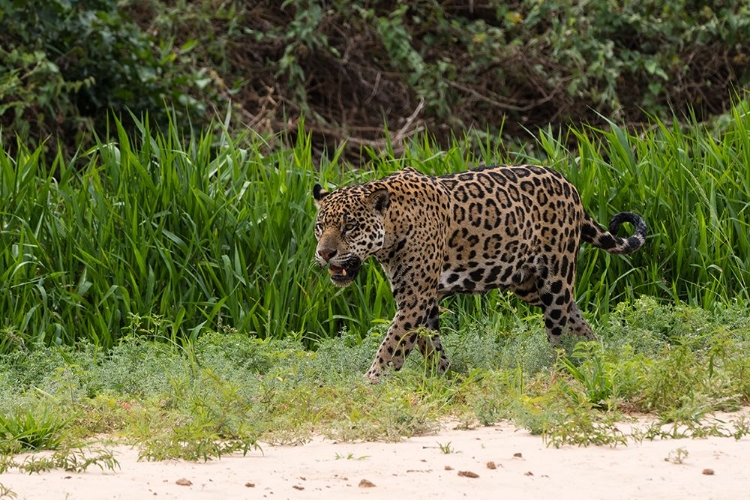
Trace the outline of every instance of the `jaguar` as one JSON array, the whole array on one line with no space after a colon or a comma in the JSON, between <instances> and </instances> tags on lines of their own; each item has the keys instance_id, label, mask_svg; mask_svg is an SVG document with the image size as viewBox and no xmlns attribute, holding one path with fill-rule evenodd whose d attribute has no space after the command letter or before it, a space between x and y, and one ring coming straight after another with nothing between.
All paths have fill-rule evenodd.
<instances>
[{"instance_id":1,"label":"jaguar","mask_svg":"<svg viewBox=\"0 0 750 500\"><path fill-rule=\"evenodd\" d=\"M585 211L578 190L558 171L540 165L484 167L442 176L430 176L408 167L381 179L327 191L316 183L312 194L318 210L315 226L316 247L315 261L328 269L333 284L346 287L355 280L364 261L371 256L379 262L388 280L396 303L397 311L366 375L373 383L377 383L389 367L398 371L415 345L426 359L443 372L450 367L439 336L439 303L442 298L458 293L480 293L493 289L510 290L528 304L542 308L547 337L551 344L558 345L563 333L591 341L596 337L573 298L579 247L584 242L614 254L627 254L642 248L647 238L647 226L641 217L629 211L614 214L605 230ZM634 235L625 237L616 236L623 222L631 223Z\"/></svg>"}]
</instances>

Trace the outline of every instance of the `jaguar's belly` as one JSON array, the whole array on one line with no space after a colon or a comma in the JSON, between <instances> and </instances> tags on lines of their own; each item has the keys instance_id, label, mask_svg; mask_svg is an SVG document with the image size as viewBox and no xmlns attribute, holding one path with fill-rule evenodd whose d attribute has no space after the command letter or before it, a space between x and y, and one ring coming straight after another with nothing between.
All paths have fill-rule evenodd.
<instances>
[{"instance_id":1,"label":"jaguar's belly","mask_svg":"<svg viewBox=\"0 0 750 500\"><path fill-rule=\"evenodd\" d=\"M440 276L438 290L442 296L460 293L479 293L498 288L512 289L524 282L532 274L530 266L522 258L514 261L486 261L482 262L472 261L468 263L451 266L446 263Z\"/></svg>"}]
</instances>

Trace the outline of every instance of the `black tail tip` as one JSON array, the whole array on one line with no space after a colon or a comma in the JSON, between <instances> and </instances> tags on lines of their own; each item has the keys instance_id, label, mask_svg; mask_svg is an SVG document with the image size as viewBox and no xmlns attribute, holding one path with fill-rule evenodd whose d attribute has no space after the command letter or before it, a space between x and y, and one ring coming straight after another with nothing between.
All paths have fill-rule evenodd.
<instances>
[{"instance_id":1,"label":"black tail tip","mask_svg":"<svg viewBox=\"0 0 750 500\"><path fill-rule=\"evenodd\" d=\"M636 235L644 239L647 234L647 227L644 220L639 216L631 212L622 212L616 214L611 218L608 229L611 234L616 235L620 228L623 222L628 222L634 226Z\"/></svg>"}]
</instances>

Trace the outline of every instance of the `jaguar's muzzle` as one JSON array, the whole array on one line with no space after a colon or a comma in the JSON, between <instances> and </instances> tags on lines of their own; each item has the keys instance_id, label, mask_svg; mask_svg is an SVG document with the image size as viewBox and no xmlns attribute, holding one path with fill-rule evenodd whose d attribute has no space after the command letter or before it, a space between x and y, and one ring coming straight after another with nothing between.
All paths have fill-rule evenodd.
<instances>
[{"instance_id":1,"label":"jaguar's muzzle","mask_svg":"<svg viewBox=\"0 0 750 500\"><path fill-rule=\"evenodd\" d=\"M361 259L354 257L335 265L331 263L328 270L330 275L331 281L338 286L346 286L352 283L357 276L361 268Z\"/></svg>"}]
</instances>

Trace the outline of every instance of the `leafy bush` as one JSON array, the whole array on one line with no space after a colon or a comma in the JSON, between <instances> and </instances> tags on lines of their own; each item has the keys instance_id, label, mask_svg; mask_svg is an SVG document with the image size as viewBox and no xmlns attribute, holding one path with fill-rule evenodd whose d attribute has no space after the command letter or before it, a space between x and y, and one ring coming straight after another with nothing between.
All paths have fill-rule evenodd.
<instances>
[{"instance_id":1,"label":"leafy bush","mask_svg":"<svg viewBox=\"0 0 750 500\"><path fill-rule=\"evenodd\" d=\"M227 2L221 1L132 0L127 9L146 31L183 43L199 40L191 54L193 66L213 68L221 95L238 103L238 116L256 130L281 131L303 113L316 146L348 140L356 157L362 144L381 147L384 122L398 140L425 127L444 145L468 128L526 138L539 127L576 123L606 124L601 116L629 124L646 121L648 116L684 116L694 109L699 119L725 111L732 93L750 82L750 6L745 2L714 2L679 0L634 2L553 0L478 0L474 2L333 0Z\"/></svg>"},{"instance_id":2,"label":"leafy bush","mask_svg":"<svg viewBox=\"0 0 750 500\"><path fill-rule=\"evenodd\" d=\"M204 110L204 105L190 96L189 92L199 79L190 67L180 66L178 59L190 47L174 48L168 39L158 40L148 35L129 19L114 0L0 0L0 127L6 148L13 146L17 134L33 148L52 136L48 146L54 150L57 146L55 138L59 139L68 153L74 152L78 146L90 144L92 131L104 133L110 111L127 120L127 110L165 122L165 101L180 113L191 110L197 119Z\"/></svg>"},{"instance_id":3,"label":"leafy bush","mask_svg":"<svg viewBox=\"0 0 750 500\"><path fill-rule=\"evenodd\" d=\"M582 122L605 125L602 115L622 124L643 123L650 116L684 116L694 111L699 121L726 110L732 93L750 84L750 6L745 2L714 2L679 0L634 2L553 0L478 0L473 2L333 0L272 1L176 0L0 0L0 125L6 149L14 145L16 133L33 148L48 138L49 157L61 143L68 154L91 141L92 132L105 136L108 113L113 112L131 129L127 109L139 117L165 122L164 103L195 123L232 109L230 125L272 134L294 128L303 115L317 152L347 140L352 158L359 157L361 145L384 148L384 126L394 132L393 143L426 128L444 145L469 127L490 133L489 137L528 138L527 130ZM179 119L185 128L191 121Z\"/></svg>"}]
</instances>

